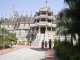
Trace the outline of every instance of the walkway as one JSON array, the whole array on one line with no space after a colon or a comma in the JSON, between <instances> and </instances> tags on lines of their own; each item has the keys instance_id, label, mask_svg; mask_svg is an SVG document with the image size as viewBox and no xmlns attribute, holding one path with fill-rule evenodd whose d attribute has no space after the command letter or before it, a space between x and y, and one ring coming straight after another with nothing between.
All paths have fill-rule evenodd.
<instances>
[{"instance_id":1,"label":"walkway","mask_svg":"<svg viewBox=\"0 0 80 60\"><path fill-rule=\"evenodd\" d=\"M17 50L23 48L27 48L28 47L29 48L31 46L20 45L16 45L12 48L4 49L5 50L0 50L0 55L5 54L9 52L11 52L15 50Z\"/></svg>"},{"instance_id":2,"label":"walkway","mask_svg":"<svg viewBox=\"0 0 80 60\"><path fill-rule=\"evenodd\" d=\"M46 59L44 60L59 60L59 59L56 55L56 51L52 49L48 49L46 53Z\"/></svg>"},{"instance_id":3,"label":"walkway","mask_svg":"<svg viewBox=\"0 0 80 60\"><path fill-rule=\"evenodd\" d=\"M1 50L0 53L0 60L57 60L59 59L56 59L55 52L56 51L52 50L42 49L37 46L38 47L34 46L15 46L15 47L11 49L12 48ZM4 57L5 57L5 58L4 59Z\"/></svg>"}]
</instances>

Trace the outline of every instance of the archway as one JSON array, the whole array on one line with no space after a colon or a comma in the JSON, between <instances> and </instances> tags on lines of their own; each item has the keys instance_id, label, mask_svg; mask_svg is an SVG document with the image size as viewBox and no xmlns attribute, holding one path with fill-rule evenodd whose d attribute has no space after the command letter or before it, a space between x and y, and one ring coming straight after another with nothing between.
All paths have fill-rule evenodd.
<instances>
[{"instance_id":1,"label":"archway","mask_svg":"<svg viewBox=\"0 0 80 60\"><path fill-rule=\"evenodd\" d=\"M44 35L45 31L46 28L45 27L41 27L41 31L40 29L41 33L43 33Z\"/></svg>"}]
</instances>

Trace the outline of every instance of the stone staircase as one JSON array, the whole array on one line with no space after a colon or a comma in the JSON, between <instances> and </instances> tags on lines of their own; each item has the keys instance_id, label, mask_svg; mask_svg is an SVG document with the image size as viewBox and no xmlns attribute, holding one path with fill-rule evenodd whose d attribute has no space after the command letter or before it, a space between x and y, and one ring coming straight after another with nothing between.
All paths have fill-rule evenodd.
<instances>
[{"instance_id":1,"label":"stone staircase","mask_svg":"<svg viewBox=\"0 0 80 60\"><path fill-rule=\"evenodd\" d=\"M39 34L38 32L34 40L33 41L33 45L34 45L38 44L39 38Z\"/></svg>"},{"instance_id":2,"label":"stone staircase","mask_svg":"<svg viewBox=\"0 0 80 60\"><path fill-rule=\"evenodd\" d=\"M39 41L39 45L41 45L42 41L45 40L45 34L40 34Z\"/></svg>"},{"instance_id":3,"label":"stone staircase","mask_svg":"<svg viewBox=\"0 0 80 60\"><path fill-rule=\"evenodd\" d=\"M41 34L37 33L35 40L33 41L33 45L41 45L42 40L46 39L45 38L45 34Z\"/></svg>"}]
</instances>

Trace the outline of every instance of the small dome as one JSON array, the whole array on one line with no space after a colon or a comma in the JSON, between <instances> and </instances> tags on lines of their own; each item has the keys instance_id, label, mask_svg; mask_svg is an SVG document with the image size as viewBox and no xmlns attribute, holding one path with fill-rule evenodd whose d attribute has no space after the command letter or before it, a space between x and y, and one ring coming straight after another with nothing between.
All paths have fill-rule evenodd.
<instances>
[{"instance_id":1,"label":"small dome","mask_svg":"<svg viewBox=\"0 0 80 60\"><path fill-rule=\"evenodd\" d=\"M50 8L48 7L47 2L46 0L46 4L38 11L47 11L52 12Z\"/></svg>"},{"instance_id":2,"label":"small dome","mask_svg":"<svg viewBox=\"0 0 80 60\"><path fill-rule=\"evenodd\" d=\"M42 7L39 11L47 11L51 12L51 9L47 6Z\"/></svg>"}]
</instances>

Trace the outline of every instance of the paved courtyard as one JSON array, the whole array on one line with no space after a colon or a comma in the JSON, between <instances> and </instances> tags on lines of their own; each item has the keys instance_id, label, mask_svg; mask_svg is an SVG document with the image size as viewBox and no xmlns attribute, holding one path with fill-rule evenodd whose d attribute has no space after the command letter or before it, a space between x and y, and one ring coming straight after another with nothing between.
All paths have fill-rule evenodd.
<instances>
[{"instance_id":1,"label":"paved courtyard","mask_svg":"<svg viewBox=\"0 0 80 60\"><path fill-rule=\"evenodd\" d=\"M4 54L0 55L0 60L41 60L45 59L45 57L46 51L39 48L22 48L17 50Z\"/></svg>"},{"instance_id":2,"label":"paved courtyard","mask_svg":"<svg viewBox=\"0 0 80 60\"><path fill-rule=\"evenodd\" d=\"M55 52L53 49L41 49L40 47L36 46L15 46L14 48L4 49L5 50L0 50L0 60L59 60L57 59L56 59L55 55L56 57Z\"/></svg>"}]
</instances>

